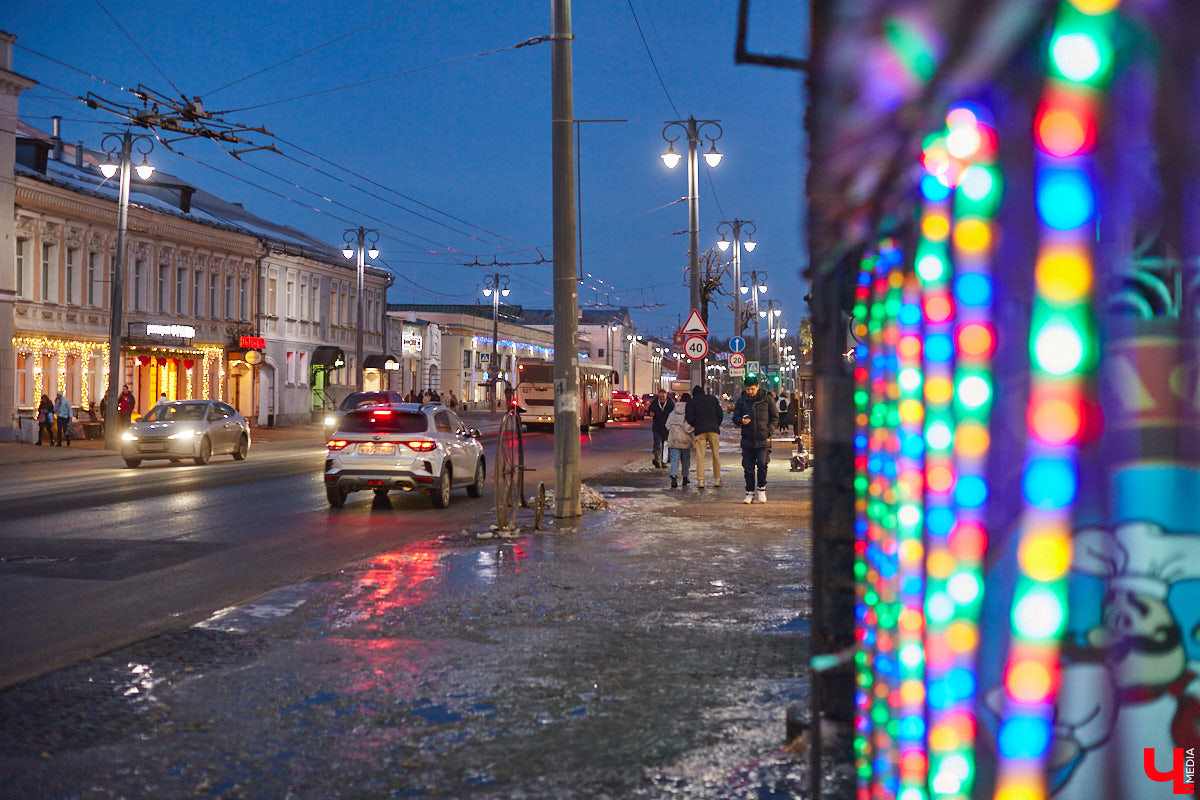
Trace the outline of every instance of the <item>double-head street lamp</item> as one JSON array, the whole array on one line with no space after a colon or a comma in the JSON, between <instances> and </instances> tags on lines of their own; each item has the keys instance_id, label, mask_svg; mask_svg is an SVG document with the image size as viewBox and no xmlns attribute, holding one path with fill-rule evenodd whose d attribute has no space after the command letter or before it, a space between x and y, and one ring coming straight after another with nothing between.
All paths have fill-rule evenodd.
<instances>
[{"instance_id":1,"label":"double-head street lamp","mask_svg":"<svg viewBox=\"0 0 1200 800\"><path fill-rule=\"evenodd\" d=\"M629 346L629 355L626 363L627 379L626 388L632 397L635 393L635 380L636 370L634 362L635 347L638 342L643 340L643 336L631 333L626 336Z\"/></svg>"},{"instance_id":2,"label":"double-head street lamp","mask_svg":"<svg viewBox=\"0 0 1200 800\"><path fill-rule=\"evenodd\" d=\"M360 227L345 230L342 252L346 259L353 258L357 252L357 315L355 361L357 391L361 392L364 388L363 354L364 282L365 256L369 255L372 260L379 257L380 252L377 246L379 235L377 230Z\"/></svg>"},{"instance_id":3,"label":"double-head street lamp","mask_svg":"<svg viewBox=\"0 0 1200 800\"><path fill-rule=\"evenodd\" d=\"M740 286L741 276L740 253L743 246L747 252L752 252L757 244L753 240L753 235L756 231L756 227L752 221L735 219L718 223L717 230L721 235L721 239L717 243L718 248L722 253L729 249L730 243L725 234L729 232L732 236L732 243L734 247L733 260L733 283L735 287ZM744 319L742 314L740 292L734 291L734 336L741 336L743 328ZM747 229L747 241L741 242L741 236L743 228Z\"/></svg>"},{"instance_id":4,"label":"double-head street lamp","mask_svg":"<svg viewBox=\"0 0 1200 800\"><path fill-rule=\"evenodd\" d=\"M123 133L107 133L101 140L101 146L106 152L107 160L100 168L106 180L119 173L118 222L116 253L112 271L108 395L105 414L105 448L117 450L120 446L119 416L117 411L119 391L122 385L121 325L124 300L123 283L125 264L125 241L127 229L132 150L136 146L143 162L135 168L140 180L148 180L154 171L147 158L154 145L154 137L146 134L134 134L127 128ZM119 156L114 164L113 155Z\"/></svg>"},{"instance_id":5,"label":"double-head street lamp","mask_svg":"<svg viewBox=\"0 0 1200 800\"><path fill-rule=\"evenodd\" d=\"M488 387L490 415L494 420L498 397L496 391L499 377L498 354L498 309L500 297L509 295L508 277L496 273L489 277L482 292L485 297L491 297L493 304L493 328L491 362L489 366L489 376Z\"/></svg>"},{"instance_id":6,"label":"double-head street lamp","mask_svg":"<svg viewBox=\"0 0 1200 800\"><path fill-rule=\"evenodd\" d=\"M739 285L739 292L744 295L752 292L754 328L754 343L755 361L760 361L759 326L758 321L760 317L765 317L765 313L760 313L759 306L759 295L768 291L765 283L766 273L752 270L750 285ZM750 292L753 287L754 291Z\"/></svg>"},{"instance_id":7,"label":"double-head street lamp","mask_svg":"<svg viewBox=\"0 0 1200 800\"><path fill-rule=\"evenodd\" d=\"M698 120L690 117L685 121L667 121L662 133L664 140L668 142L668 151L661 157L668 168L674 168L682 157L674 148L674 144L683 134L677 133L673 138L667 134L674 128L680 128L688 137L688 190L689 212L689 285L691 309L699 311L701 298L699 266L698 152L702 134L710 143L708 151L704 153L704 158L709 167L717 167L723 155L716 149L715 143L721 136L723 132L718 120ZM702 362L693 362L690 372L691 382L694 386L700 382L702 374ZM717 129L715 136L702 132L709 127Z\"/></svg>"}]
</instances>

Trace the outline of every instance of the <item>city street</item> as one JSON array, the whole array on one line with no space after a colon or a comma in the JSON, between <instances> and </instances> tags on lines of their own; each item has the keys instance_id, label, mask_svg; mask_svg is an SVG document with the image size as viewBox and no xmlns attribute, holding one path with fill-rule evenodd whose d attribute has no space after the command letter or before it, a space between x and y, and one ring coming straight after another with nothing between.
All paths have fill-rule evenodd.
<instances>
[{"instance_id":1,"label":"city street","mask_svg":"<svg viewBox=\"0 0 1200 800\"><path fill-rule=\"evenodd\" d=\"M455 497L447 514L400 496L384 509L367 500L334 514L326 509L315 472L288 474L286 452L299 461L316 456L308 442L268 444L255 455L268 465L261 479L242 484L215 477L155 522L139 519L156 497L93 508L136 547L151 543L165 549L142 572L117 576L114 565L99 567L96 578L50 577L51 564L0 578L6 600L34 591L20 612L8 616L6 638L38 626L82 631L88 626L68 621L86 607L92 626L115 624L100 602L119 614L147 605L142 631L121 625L130 644L23 683L0 694L0 792L4 797L805 797L806 758L784 750L787 705L806 699L809 472L790 473L782 453L771 463L770 503L744 507L735 433L723 441L724 487L668 489L665 472L650 468L645 424L615 425L584 439L585 483L599 491L609 507L587 511L579 522L530 533L530 511L519 514L525 531L515 540L479 538L487 532L490 501ZM226 531L190 511L228 493L241 491L242 533ZM535 433L527 442L535 469L540 470L551 437ZM11 622L44 601L52 611L17 626ZM79 510L53 513L59 525L74 524ZM831 789L844 788L847 772L833 772ZM180 524L187 533L166 535L154 528Z\"/></svg>"}]
</instances>

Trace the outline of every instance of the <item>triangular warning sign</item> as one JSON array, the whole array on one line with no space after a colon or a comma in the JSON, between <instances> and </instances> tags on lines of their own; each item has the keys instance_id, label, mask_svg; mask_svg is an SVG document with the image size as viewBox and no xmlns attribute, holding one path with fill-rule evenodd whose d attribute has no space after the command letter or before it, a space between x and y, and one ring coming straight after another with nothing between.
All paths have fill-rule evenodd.
<instances>
[{"instance_id":1,"label":"triangular warning sign","mask_svg":"<svg viewBox=\"0 0 1200 800\"><path fill-rule=\"evenodd\" d=\"M680 331L685 334L694 334L707 336L709 332L700 315L697 310L693 309L687 321Z\"/></svg>"}]
</instances>

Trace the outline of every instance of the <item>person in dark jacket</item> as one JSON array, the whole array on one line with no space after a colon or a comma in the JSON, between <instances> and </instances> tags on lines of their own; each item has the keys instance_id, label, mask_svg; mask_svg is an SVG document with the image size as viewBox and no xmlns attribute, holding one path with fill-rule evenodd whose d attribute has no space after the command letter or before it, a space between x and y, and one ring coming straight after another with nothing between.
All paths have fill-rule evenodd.
<instances>
[{"instance_id":1,"label":"person in dark jacket","mask_svg":"<svg viewBox=\"0 0 1200 800\"><path fill-rule=\"evenodd\" d=\"M652 462L655 467L662 468L666 466L662 459L663 446L668 437L667 419L674 409L674 401L670 399L664 389L660 389L655 399L651 401L648 411L652 418L653 452Z\"/></svg>"},{"instance_id":2,"label":"person in dark jacket","mask_svg":"<svg viewBox=\"0 0 1200 800\"><path fill-rule=\"evenodd\" d=\"M703 460L706 444L711 450L712 469L714 480L715 487L722 486L719 452L719 431L723 418L723 413L719 400L713 395L706 393L701 385L695 385L685 409L686 422L694 428L694 454L698 488L705 488L705 468Z\"/></svg>"},{"instance_id":3,"label":"person in dark jacket","mask_svg":"<svg viewBox=\"0 0 1200 800\"><path fill-rule=\"evenodd\" d=\"M43 394L40 401L37 411L38 435L36 445L40 446L42 443L42 433L44 430L50 445L54 445L53 424L54 426L54 406L46 394Z\"/></svg>"},{"instance_id":4,"label":"person in dark jacket","mask_svg":"<svg viewBox=\"0 0 1200 800\"><path fill-rule=\"evenodd\" d=\"M776 405L767 393L760 390L758 376L748 375L744 381L744 391L736 402L732 413L733 421L741 430L742 463L744 472L746 489L745 504L766 502L766 477L772 438L778 427L779 413Z\"/></svg>"}]
</instances>

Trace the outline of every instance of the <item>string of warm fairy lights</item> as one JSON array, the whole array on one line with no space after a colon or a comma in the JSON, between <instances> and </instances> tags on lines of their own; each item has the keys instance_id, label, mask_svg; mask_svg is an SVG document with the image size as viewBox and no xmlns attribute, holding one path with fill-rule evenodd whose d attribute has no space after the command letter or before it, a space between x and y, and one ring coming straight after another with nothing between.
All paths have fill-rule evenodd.
<instances>
[{"instance_id":1,"label":"string of warm fairy lights","mask_svg":"<svg viewBox=\"0 0 1200 800\"><path fill-rule=\"evenodd\" d=\"M999 763L995 796L1001 800L1040 800L1046 797L1045 759L1052 740L1053 706L1059 679L1059 644L1067 616L1067 573L1071 556L1070 534L1078 484L1078 446L1086 425L1090 380L1098 355L1092 296L1094 277L1092 250L1097 198L1091 175L1101 95L1112 74L1111 27L1119 0L1070 0L1061 4L1049 46L1048 77L1034 126L1037 149L1036 205L1042 228L1034 278L1034 294L1030 335L1031 376L1027 415L1027 442L1022 482L1024 501L1017 551L1018 574L1012 602L1012 639L1005 670L1005 705L998 736Z\"/></svg>"}]
</instances>

